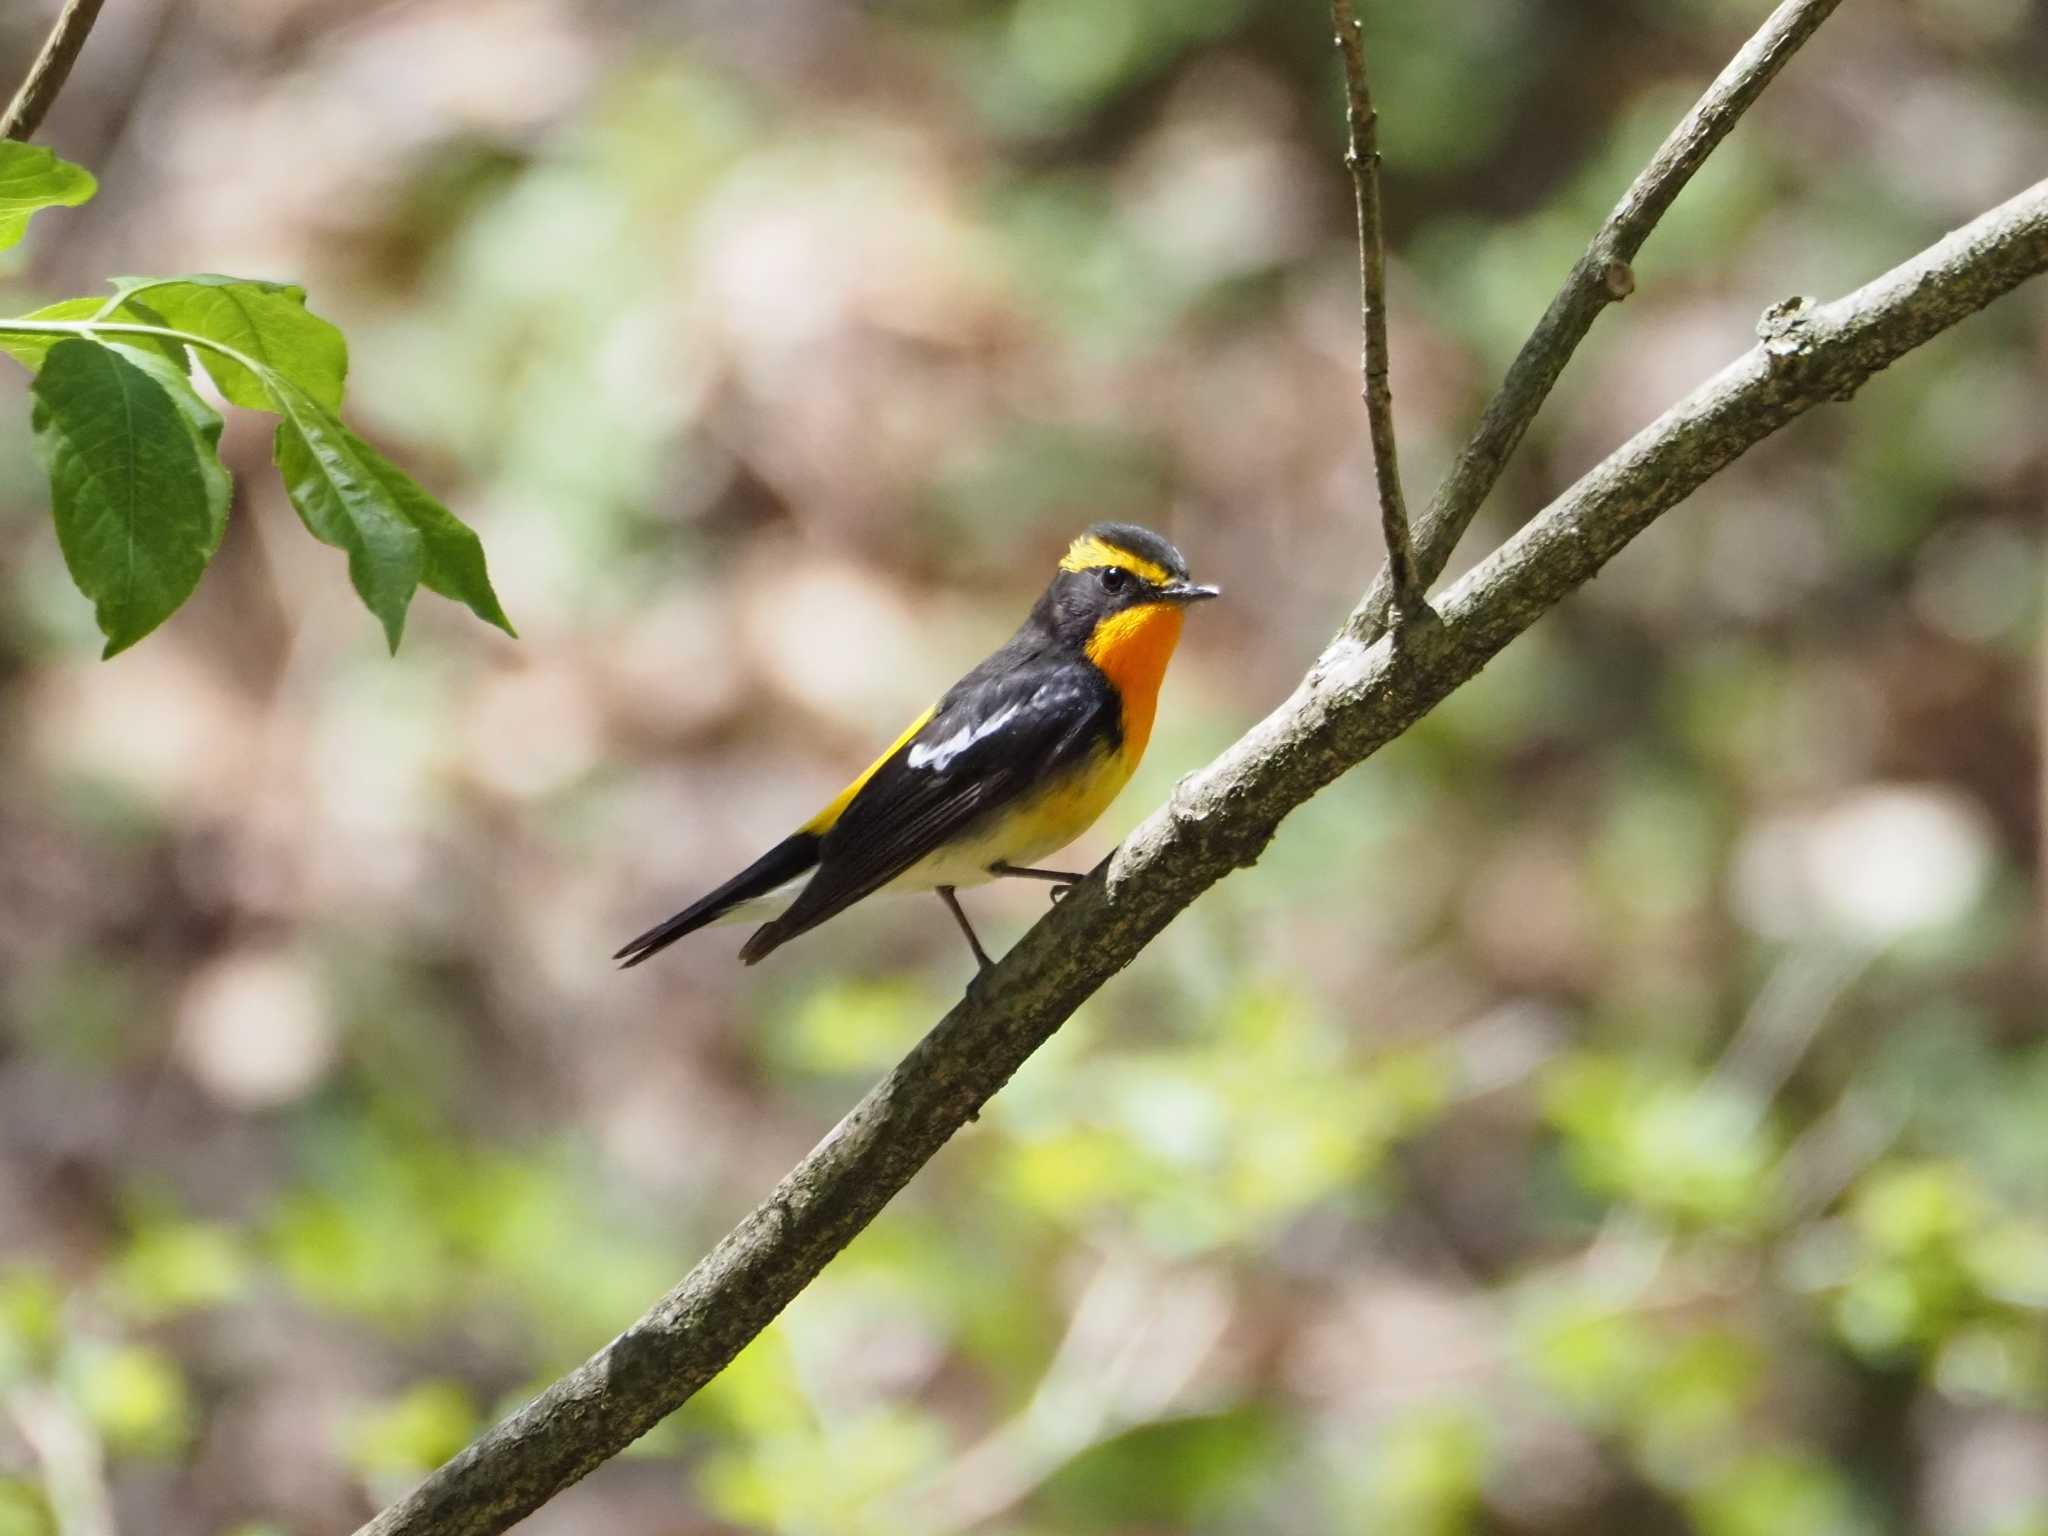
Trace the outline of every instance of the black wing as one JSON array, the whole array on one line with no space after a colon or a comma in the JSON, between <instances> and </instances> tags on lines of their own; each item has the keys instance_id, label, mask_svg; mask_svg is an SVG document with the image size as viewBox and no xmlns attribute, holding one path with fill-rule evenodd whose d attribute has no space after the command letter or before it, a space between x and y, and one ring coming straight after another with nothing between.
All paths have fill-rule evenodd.
<instances>
[{"instance_id":1,"label":"black wing","mask_svg":"<svg viewBox=\"0 0 2048 1536\"><path fill-rule=\"evenodd\" d=\"M786 913L755 932L740 953L748 964L876 890L1033 786L1119 738L1122 716L1114 693L1097 669L1070 659L1020 660L1001 651L945 695L925 726L877 769L822 839L818 870Z\"/></svg>"}]
</instances>

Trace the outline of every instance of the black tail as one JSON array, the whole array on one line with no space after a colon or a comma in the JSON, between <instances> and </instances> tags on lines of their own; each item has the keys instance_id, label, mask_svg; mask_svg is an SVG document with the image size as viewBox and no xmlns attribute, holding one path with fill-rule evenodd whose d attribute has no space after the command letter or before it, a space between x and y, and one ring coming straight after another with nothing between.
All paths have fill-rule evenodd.
<instances>
[{"instance_id":1,"label":"black tail","mask_svg":"<svg viewBox=\"0 0 2048 1536\"><path fill-rule=\"evenodd\" d=\"M815 834L800 832L783 841L739 874L672 917L630 941L613 956L625 968L633 967L687 934L714 921L737 904L765 894L816 866L821 839Z\"/></svg>"}]
</instances>

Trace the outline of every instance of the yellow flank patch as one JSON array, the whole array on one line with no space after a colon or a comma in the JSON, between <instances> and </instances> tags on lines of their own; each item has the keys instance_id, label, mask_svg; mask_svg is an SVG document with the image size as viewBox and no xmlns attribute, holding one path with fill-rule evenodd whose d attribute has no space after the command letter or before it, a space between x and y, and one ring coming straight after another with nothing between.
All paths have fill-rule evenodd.
<instances>
[{"instance_id":1,"label":"yellow flank patch","mask_svg":"<svg viewBox=\"0 0 2048 1536\"><path fill-rule=\"evenodd\" d=\"M935 705L918 716L897 740L844 789L822 810L798 830L804 833L821 835L830 830L848 806L881 767L928 723L935 711Z\"/></svg>"},{"instance_id":2,"label":"yellow flank patch","mask_svg":"<svg viewBox=\"0 0 2048 1536\"><path fill-rule=\"evenodd\" d=\"M987 883L996 862L1031 866L1064 848L1096 821L1128 781L1134 760L1124 753L1097 750L1028 789L992 817L970 827L907 870L890 885L895 891L927 890L939 885L966 887Z\"/></svg>"},{"instance_id":3,"label":"yellow flank patch","mask_svg":"<svg viewBox=\"0 0 2048 1536\"><path fill-rule=\"evenodd\" d=\"M1074 573L1106 566L1119 567L1150 583L1163 584L1171 579L1171 573L1158 564L1091 535L1083 535L1075 540L1061 560L1060 569Z\"/></svg>"},{"instance_id":4,"label":"yellow flank patch","mask_svg":"<svg viewBox=\"0 0 2048 1536\"><path fill-rule=\"evenodd\" d=\"M1095 822L1128 781L1137 760L1128 750L1113 756L1105 751L1092 752L1079 766L1049 783L1038 793L1027 798L1013 824L1020 849L1009 862L1030 863L1065 846Z\"/></svg>"},{"instance_id":5,"label":"yellow flank patch","mask_svg":"<svg viewBox=\"0 0 2048 1536\"><path fill-rule=\"evenodd\" d=\"M1147 744L1165 671L1181 634L1184 615L1180 605L1159 603L1126 609L1100 621L1084 647L1088 657L1116 688L1122 703L1123 756L1127 772L1134 769Z\"/></svg>"}]
</instances>

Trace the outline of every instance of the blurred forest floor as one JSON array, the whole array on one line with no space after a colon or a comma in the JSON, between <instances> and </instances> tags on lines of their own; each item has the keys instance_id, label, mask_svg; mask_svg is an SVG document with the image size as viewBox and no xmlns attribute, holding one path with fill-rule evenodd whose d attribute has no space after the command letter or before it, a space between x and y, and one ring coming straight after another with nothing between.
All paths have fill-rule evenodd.
<instances>
[{"instance_id":1,"label":"blurred forest floor","mask_svg":"<svg viewBox=\"0 0 2048 1536\"><path fill-rule=\"evenodd\" d=\"M772 6L547 0L148 0L109 8L45 136L102 179L97 202L44 220L0 287L17 309L120 273L219 270L300 281L354 340L352 420L481 528L517 644L424 597L396 662L347 592L339 559L291 529L258 420L228 426L243 499L199 596L160 633L108 665L62 569L16 381L0 411L0 1536L50 1532L54 1492L84 1534L340 1531L634 1317L820 1136L967 980L959 939L933 901L868 904L750 971L719 929L626 976L605 955L777 839L1015 623L1072 532L1104 515L1161 527L1228 596L1190 624L1143 775L1073 858L1086 863L1289 689L1379 564L1357 370L1355 256L1325 7L1293 0L787 0ZM2048 922L2042 899L2048 300L2036 284L1739 462L1404 740L1298 814L1260 865L1213 892L1076 1020L736 1366L645 1443L533 1518L535 1533L1450 1533L2048 1534ZM1468 542L1467 561L1748 341L1770 302L1846 291L2048 168L2048 4L2033 0L1867 0L1841 8L1719 152L1642 254L1635 297L1600 323ZM1387 165L1397 417L1418 502L1591 230L1669 126L1765 13L1763 0L1447 0L1364 7ZM1043 910L1035 888L969 898L997 949ZM0 16L0 77L26 64L52 5Z\"/></svg>"}]
</instances>

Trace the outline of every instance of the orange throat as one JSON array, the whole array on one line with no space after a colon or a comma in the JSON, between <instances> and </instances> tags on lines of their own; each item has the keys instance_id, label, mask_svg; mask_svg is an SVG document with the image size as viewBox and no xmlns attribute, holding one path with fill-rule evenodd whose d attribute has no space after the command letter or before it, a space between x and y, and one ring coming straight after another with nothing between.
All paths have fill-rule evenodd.
<instances>
[{"instance_id":1,"label":"orange throat","mask_svg":"<svg viewBox=\"0 0 2048 1536\"><path fill-rule=\"evenodd\" d=\"M1167 667L1181 633L1184 613L1178 605L1159 603L1128 609L1101 622L1085 644L1086 657L1111 681L1121 699L1124 761L1133 767L1146 748L1154 719L1159 691Z\"/></svg>"}]
</instances>

